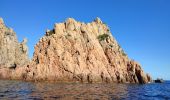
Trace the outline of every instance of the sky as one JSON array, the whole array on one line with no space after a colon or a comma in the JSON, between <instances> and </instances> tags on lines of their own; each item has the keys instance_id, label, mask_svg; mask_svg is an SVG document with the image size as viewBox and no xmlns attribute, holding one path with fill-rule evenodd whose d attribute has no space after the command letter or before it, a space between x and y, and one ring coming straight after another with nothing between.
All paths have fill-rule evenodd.
<instances>
[{"instance_id":1,"label":"sky","mask_svg":"<svg viewBox=\"0 0 170 100\"><path fill-rule=\"evenodd\" d=\"M25 36L28 40L29 56L31 59L34 51L34 46L45 33L46 29L53 29L54 23L60 22L64 22L67 18L71 17L79 21L84 22L89 22L93 21L96 17L100 17L102 21L108 25L113 35L124 50L128 54L129 58L133 59L140 63L145 72L148 73L155 79L159 77L170 81L170 0L0 0L0 15L4 20L5 24L9 27L13 28L17 35L19 41L22 41Z\"/></svg>"}]
</instances>

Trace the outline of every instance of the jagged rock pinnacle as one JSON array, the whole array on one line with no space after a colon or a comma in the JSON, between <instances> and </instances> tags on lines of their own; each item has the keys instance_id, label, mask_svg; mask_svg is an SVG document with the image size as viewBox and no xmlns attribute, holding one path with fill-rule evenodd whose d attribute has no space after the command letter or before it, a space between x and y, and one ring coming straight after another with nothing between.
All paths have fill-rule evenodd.
<instances>
[{"instance_id":1,"label":"jagged rock pinnacle","mask_svg":"<svg viewBox=\"0 0 170 100\"><path fill-rule=\"evenodd\" d=\"M27 48L26 44L26 40L24 38L24 43L19 43L17 39L17 37L15 33L12 28L10 28L6 27L2 18L0 18L0 67L11 67L22 66L27 62L28 62L29 59L28 58L27 52L25 52ZM23 49L24 47L24 51Z\"/></svg>"},{"instance_id":2,"label":"jagged rock pinnacle","mask_svg":"<svg viewBox=\"0 0 170 100\"><path fill-rule=\"evenodd\" d=\"M94 21L100 24L102 23L101 19L98 17L94 20Z\"/></svg>"},{"instance_id":3,"label":"jagged rock pinnacle","mask_svg":"<svg viewBox=\"0 0 170 100\"><path fill-rule=\"evenodd\" d=\"M41 81L42 80L46 81L79 82L86 82L91 83L104 82L111 83L115 82L122 83L146 83L152 81L149 75L144 73L140 65L136 62L129 59L127 55L119 45L110 32L108 28L105 24L102 24L102 22L98 16L95 20L90 23L82 23L77 21L72 18L68 18L65 22L61 23L56 23L53 30L47 31L45 36L43 36L35 46L35 49L32 61L28 66L11 71L12 73L8 73L7 77L8 76L13 79L17 78L20 79ZM23 49L21 50L26 50L22 45Z\"/></svg>"}]
</instances>

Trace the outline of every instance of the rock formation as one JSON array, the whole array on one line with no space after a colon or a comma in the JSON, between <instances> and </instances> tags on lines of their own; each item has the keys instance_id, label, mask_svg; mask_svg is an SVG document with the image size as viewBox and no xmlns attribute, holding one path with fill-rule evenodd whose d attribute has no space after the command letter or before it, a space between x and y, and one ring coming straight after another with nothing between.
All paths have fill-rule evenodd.
<instances>
[{"instance_id":1,"label":"rock formation","mask_svg":"<svg viewBox=\"0 0 170 100\"><path fill-rule=\"evenodd\" d=\"M26 39L21 43L19 43L17 39L16 34L13 30L13 29L6 27L4 23L2 18L0 18L0 68L5 67L15 68L17 66L22 66L27 63L29 62L28 55L28 49L26 45Z\"/></svg>"},{"instance_id":2,"label":"rock formation","mask_svg":"<svg viewBox=\"0 0 170 100\"><path fill-rule=\"evenodd\" d=\"M0 72L1 74L1 78L6 78L6 74L12 79L20 79L38 81L46 81L69 82L86 82L91 83L104 82L111 83L115 82L122 83L147 83L151 81L151 77L147 74L144 73L141 67L138 63L134 61L129 59L127 55L120 46L114 38L111 33L107 25L106 25L97 17L93 22L89 23L83 23L76 21L72 18L68 18L64 23L59 23L55 24L53 30L47 30L44 37L41 38L39 42L35 45L35 49L33 58L30 64L24 67L19 67L13 70L6 69ZM2 72L7 72L3 74Z\"/></svg>"}]
</instances>

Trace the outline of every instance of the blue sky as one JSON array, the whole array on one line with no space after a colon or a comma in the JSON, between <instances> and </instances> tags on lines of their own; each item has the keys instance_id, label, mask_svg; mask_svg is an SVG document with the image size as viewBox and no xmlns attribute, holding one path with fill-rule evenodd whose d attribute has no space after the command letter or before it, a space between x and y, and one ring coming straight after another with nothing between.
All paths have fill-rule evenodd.
<instances>
[{"instance_id":1,"label":"blue sky","mask_svg":"<svg viewBox=\"0 0 170 100\"><path fill-rule=\"evenodd\" d=\"M117 40L129 57L137 61L141 64L144 71L150 73L153 78L161 77L165 79L170 79L170 0L0 0L0 17L2 17L7 26L12 27L17 34L18 40L21 41L24 37L28 38L29 54L30 58L32 57L34 50L34 46L38 41L44 34L46 29L52 29L55 22L63 22L67 17L72 17L79 21L85 22L89 22L93 21L96 17L100 17L103 22L107 23L110 28L113 35Z\"/></svg>"}]
</instances>

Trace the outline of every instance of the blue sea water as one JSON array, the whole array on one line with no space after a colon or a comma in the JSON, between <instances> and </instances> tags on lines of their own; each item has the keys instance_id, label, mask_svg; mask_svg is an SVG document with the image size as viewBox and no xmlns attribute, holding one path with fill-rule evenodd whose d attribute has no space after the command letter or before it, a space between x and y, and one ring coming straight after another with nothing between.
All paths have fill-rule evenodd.
<instances>
[{"instance_id":1,"label":"blue sea water","mask_svg":"<svg viewBox=\"0 0 170 100\"><path fill-rule=\"evenodd\" d=\"M9 80L0 80L0 99L7 100L45 100L43 99L52 100L61 99L65 100L80 99L84 99L89 100L87 99L94 100L122 100L170 100L170 81L166 81L163 83L158 83L142 84L144 85L138 84L89 84L69 83L55 83L39 82L39 83L19 81Z\"/></svg>"}]
</instances>

